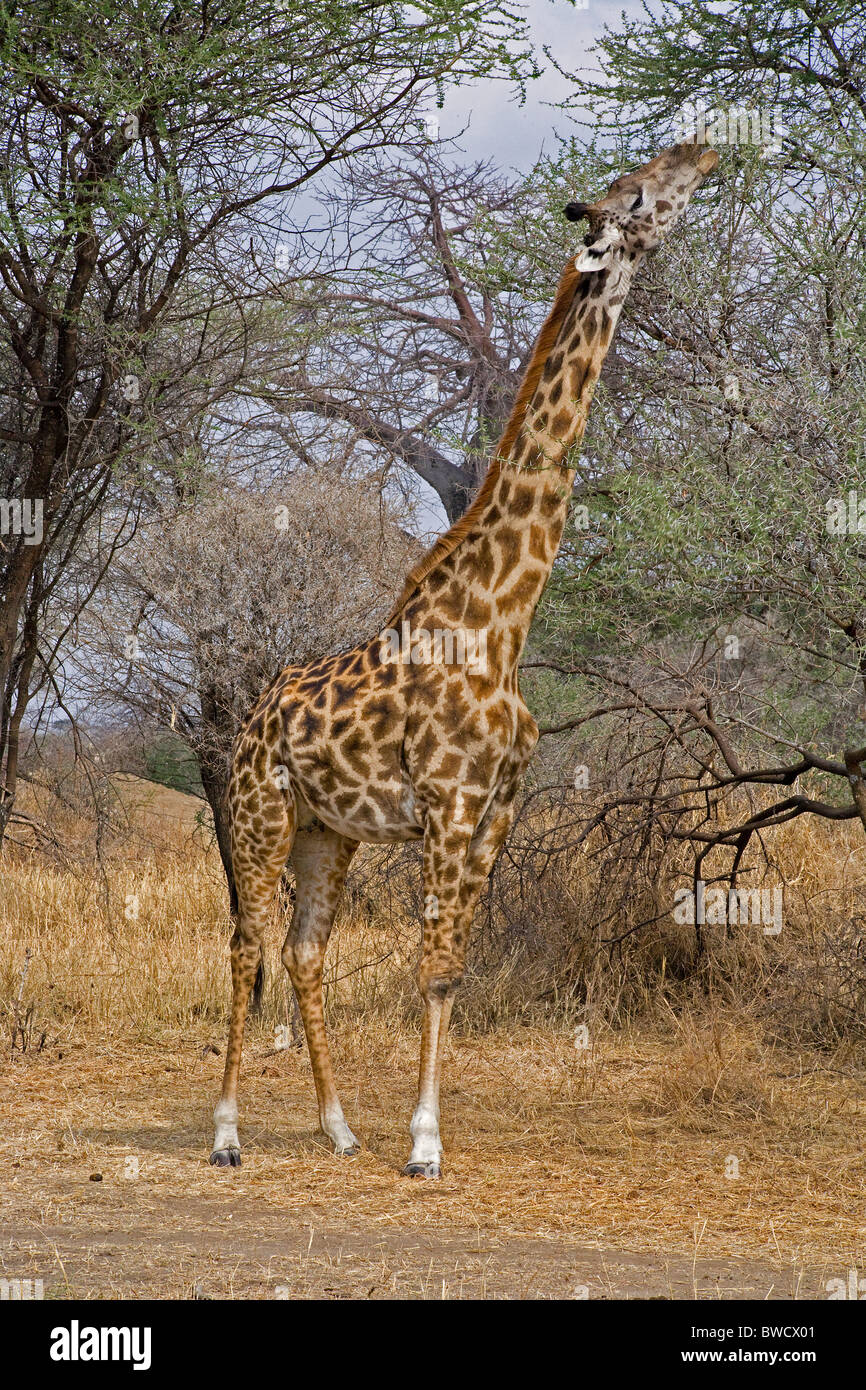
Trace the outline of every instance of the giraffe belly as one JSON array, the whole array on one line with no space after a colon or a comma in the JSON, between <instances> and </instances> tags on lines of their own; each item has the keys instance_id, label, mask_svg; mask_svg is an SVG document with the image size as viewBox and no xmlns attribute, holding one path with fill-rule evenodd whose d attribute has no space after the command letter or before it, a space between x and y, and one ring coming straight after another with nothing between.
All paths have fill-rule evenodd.
<instances>
[{"instance_id":1,"label":"giraffe belly","mask_svg":"<svg viewBox=\"0 0 866 1390\"><path fill-rule=\"evenodd\" d=\"M336 804L349 800L347 795L331 800L306 788L302 794L296 789L299 828L313 828L319 822L347 837L369 843L390 843L417 840L424 836L424 824L417 814L414 791L406 781L391 785L385 784L359 792L352 805Z\"/></svg>"}]
</instances>

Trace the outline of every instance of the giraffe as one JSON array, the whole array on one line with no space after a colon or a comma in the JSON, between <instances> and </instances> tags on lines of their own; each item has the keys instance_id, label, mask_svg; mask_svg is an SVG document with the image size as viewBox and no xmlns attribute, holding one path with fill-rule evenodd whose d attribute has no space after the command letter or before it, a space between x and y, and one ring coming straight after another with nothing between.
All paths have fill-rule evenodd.
<instances>
[{"instance_id":1,"label":"giraffe","mask_svg":"<svg viewBox=\"0 0 866 1390\"><path fill-rule=\"evenodd\" d=\"M510 827L519 780L538 739L538 728L519 691L518 663L532 617L558 552L574 476L573 449L583 432L592 394L635 270L646 253L658 246L719 159L714 150L686 141L617 179L595 204L569 203L566 217L589 223L583 246L565 268L495 455L473 504L409 573L386 631L348 651L280 671L249 714L235 741L228 795L237 904L231 946L232 1004L223 1089L214 1113L216 1129L211 1164L239 1166L237 1087L246 1014L273 896L289 856L295 872L296 904L282 953L303 1015L322 1129L339 1155L354 1155L360 1148L340 1106L324 1026L322 988L324 954L349 864L359 844L422 840L424 918L417 980L423 1004L418 1097L410 1126L412 1145L405 1175L437 1179L441 1172L439 1090L444 1041L477 901Z\"/></svg>"}]
</instances>

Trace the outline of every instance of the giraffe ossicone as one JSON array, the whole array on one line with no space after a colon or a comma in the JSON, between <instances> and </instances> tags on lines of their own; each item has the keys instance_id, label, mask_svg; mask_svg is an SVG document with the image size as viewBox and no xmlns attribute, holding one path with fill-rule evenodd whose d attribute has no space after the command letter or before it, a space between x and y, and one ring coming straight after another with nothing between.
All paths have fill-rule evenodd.
<instances>
[{"instance_id":1,"label":"giraffe ossicone","mask_svg":"<svg viewBox=\"0 0 866 1390\"><path fill-rule=\"evenodd\" d=\"M324 1026L321 982L325 951L349 863L359 844L423 840L424 911L418 980L423 1006L418 1100L410 1126L412 1149L404 1173L414 1177L440 1176L439 1090L443 1051L455 991L460 981L475 906L511 824L520 778L538 739L538 728L519 691L518 664L533 614L557 555L573 486L573 449L582 436L591 398L633 275L644 255L658 246L719 159L713 150L683 142L616 180L595 204L569 204L568 216L589 223L584 249L566 267L487 475L471 506L409 574L387 627L396 632L485 633L484 663L383 659L381 633L345 652L283 670L260 697L236 738L229 789L232 856L237 901L231 946L232 1008L224 1078L211 1163L238 1166L237 1087L246 1014L275 890L290 856L295 874L295 908L282 953L301 1009L316 1089L321 1127L339 1154L353 1154L359 1147L340 1106Z\"/></svg>"}]
</instances>

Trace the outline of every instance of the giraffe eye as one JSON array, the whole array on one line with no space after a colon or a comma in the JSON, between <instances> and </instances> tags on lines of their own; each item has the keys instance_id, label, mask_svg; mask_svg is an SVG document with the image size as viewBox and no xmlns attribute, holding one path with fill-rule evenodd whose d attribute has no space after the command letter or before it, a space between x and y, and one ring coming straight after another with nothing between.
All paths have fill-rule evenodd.
<instances>
[{"instance_id":1,"label":"giraffe eye","mask_svg":"<svg viewBox=\"0 0 866 1390\"><path fill-rule=\"evenodd\" d=\"M643 193L641 189L637 194L630 208L630 211L635 211L640 208L643 202Z\"/></svg>"}]
</instances>

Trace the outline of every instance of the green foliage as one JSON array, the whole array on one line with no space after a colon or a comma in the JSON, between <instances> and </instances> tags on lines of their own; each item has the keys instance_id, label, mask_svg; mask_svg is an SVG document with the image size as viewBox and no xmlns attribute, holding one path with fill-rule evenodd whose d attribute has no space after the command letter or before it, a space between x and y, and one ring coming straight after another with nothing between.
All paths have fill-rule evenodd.
<instances>
[{"instance_id":1,"label":"green foliage","mask_svg":"<svg viewBox=\"0 0 866 1390\"><path fill-rule=\"evenodd\" d=\"M198 796L204 795L197 760L185 742L173 734L167 733L154 739L145 752L146 774L152 781L181 792Z\"/></svg>"},{"instance_id":2,"label":"green foliage","mask_svg":"<svg viewBox=\"0 0 866 1390\"><path fill-rule=\"evenodd\" d=\"M792 4L787 0L740 0L713 5L704 0L663 0L635 17L622 13L616 26L607 24L593 52L595 72L575 73L571 104L593 108L606 130L654 142L687 103L702 97L714 105L765 105L790 129L784 158L800 170L822 164L833 142L853 152L861 164L866 150L862 139L866 94L866 9L850 0L819 0L814 5Z\"/></svg>"},{"instance_id":3,"label":"green foliage","mask_svg":"<svg viewBox=\"0 0 866 1390\"><path fill-rule=\"evenodd\" d=\"M598 763L617 763L616 739L666 728L663 709L709 708L745 761L760 768L794 760L797 748L839 762L843 749L863 747L866 668L866 184L863 178L866 124L866 9L829 2L812 7L767 0L710 6L699 0L670 0L607 26L595 52L602 75L575 78L575 103L590 105L599 122L598 139L589 149L563 143L556 157L537 166L523 193L533 224L526 256L549 291L546 249L563 235L553 222L563 195L591 198L610 167L629 167L667 143L684 104L703 98L710 109L742 104L767 109L780 139L769 149L753 141L720 144L721 167L658 256L647 259L631 293L595 399L579 457L575 506L532 632L530 651L579 676L527 673L533 706L550 725L571 719ZM851 797L846 777L814 771L806 776L810 793L841 806ZM520 224L502 232L503 263L519 264ZM619 726L600 710L633 701ZM659 763L649 758L645 774L654 785Z\"/></svg>"}]
</instances>

